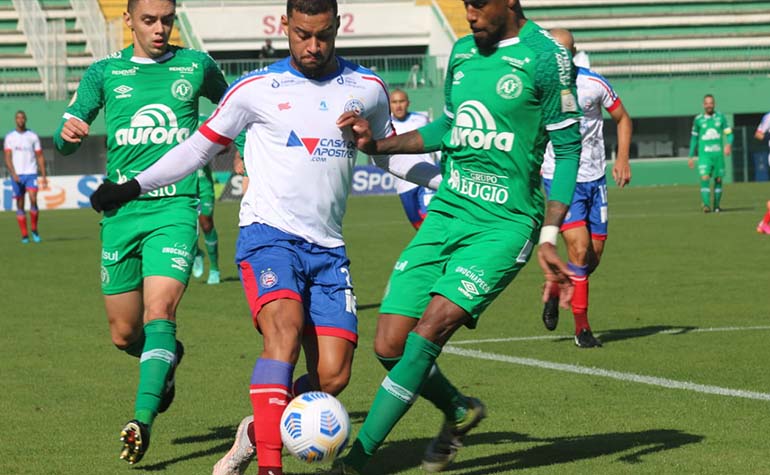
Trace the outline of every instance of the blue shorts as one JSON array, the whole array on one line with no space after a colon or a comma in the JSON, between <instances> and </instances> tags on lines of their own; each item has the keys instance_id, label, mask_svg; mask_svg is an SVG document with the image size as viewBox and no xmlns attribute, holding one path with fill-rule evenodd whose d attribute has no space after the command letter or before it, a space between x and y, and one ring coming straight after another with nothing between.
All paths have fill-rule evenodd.
<instances>
[{"instance_id":1,"label":"blue shorts","mask_svg":"<svg viewBox=\"0 0 770 475\"><path fill-rule=\"evenodd\" d=\"M24 174L22 175L18 175L19 180L18 182L11 180L12 184L12 190L14 199L23 197L27 191L37 191L38 189L37 180L38 174Z\"/></svg>"},{"instance_id":2,"label":"blue shorts","mask_svg":"<svg viewBox=\"0 0 770 475\"><path fill-rule=\"evenodd\" d=\"M415 229L419 229L427 214L427 208L435 192L429 188L421 187L417 187L399 194L403 207L409 220Z\"/></svg>"},{"instance_id":3,"label":"blue shorts","mask_svg":"<svg viewBox=\"0 0 770 475\"><path fill-rule=\"evenodd\" d=\"M349 269L350 262L346 254L345 247L327 248L310 243L301 238L281 231L268 225L256 223L241 228L237 242L236 262L255 326L259 330L258 313L264 305L274 300L286 298L302 302L305 312L305 333L310 334L340 337L357 344L357 327L356 304Z\"/></svg>"},{"instance_id":4,"label":"blue shorts","mask_svg":"<svg viewBox=\"0 0 770 475\"><path fill-rule=\"evenodd\" d=\"M593 240L606 240L608 232L608 210L606 178L602 177L591 182L577 183L571 204L560 231L584 226L587 227ZM549 194L552 180L543 178L546 195Z\"/></svg>"}]
</instances>

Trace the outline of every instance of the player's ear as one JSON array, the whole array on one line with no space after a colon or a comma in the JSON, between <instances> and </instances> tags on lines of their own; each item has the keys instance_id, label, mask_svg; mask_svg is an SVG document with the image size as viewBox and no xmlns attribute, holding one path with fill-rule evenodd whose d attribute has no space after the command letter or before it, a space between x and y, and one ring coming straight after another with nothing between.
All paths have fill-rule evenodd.
<instances>
[{"instance_id":1,"label":"player's ear","mask_svg":"<svg viewBox=\"0 0 770 475\"><path fill-rule=\"evenodd\" d=\"M340 16L338 14L335 19L336 24L335 26L335 30L338 31L341 24Z\"/></svg>"},{"instance_id":2,"label":"player's ear","mask_svg":"<svg viewBox=\"0 0 770 475\"><path fill-rule=\"evenodd\" d=\"M128 12L124 12L123 15L123 20L126 26L131 30L133 30L131 14Z\"/></svg>"},{"instance_id":3,"label":"player's ear","mask_svg":"<svg viewBox=\"0 0 770 475\"><path fill-rule=\"evenodd\" d=\"M282 28L285 34L288 36L289 34L288 17L284 14L282 15L281 16L281 22Z\"/></svg>"}]
</instances>

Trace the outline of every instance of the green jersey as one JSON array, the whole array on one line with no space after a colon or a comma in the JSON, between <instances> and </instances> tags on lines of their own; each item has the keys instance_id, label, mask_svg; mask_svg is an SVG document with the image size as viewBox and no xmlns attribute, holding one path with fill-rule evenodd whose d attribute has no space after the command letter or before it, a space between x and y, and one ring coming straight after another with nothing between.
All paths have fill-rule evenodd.
<instances>
[{"instance_id":1,"label":"green jersey","mask_svg":"<svg viewBox=\"0 0 770 475\"><path fill-rule=\"evenodd\" d=\"M711 116L704 113L697 115L694 120L691 133L691 141L689 155L691 157L695 156L724 155L723 148L726 141L731 144L733 138L731 129L725 115L719 112L714 112Z\"/></svg>"},{"instance_id":2,"label":"green jersey","mask_svg":"<svg viewBox=\"0 0 770 475\"><path fill-rule=\"evenodd\" d=\"M554 132L569 129L569 140L576 145L577 156L571 158L577 163L580 151L578 126L581 115L576 99L575 74L569 53L544 30L529 20L520 31L519 36L501 41L489 55L480 53L471 35L461 38L454 46L448 67L445 88L445 131L441 138L443 182L430 204L430 210L442 212L467 221L495 227L506 227L512 222L535 228L540 226L544 212L544 199L541 190L540 170L546 145ZM429 125L420 130L427 148L432 148L438 129ZM572 194L570 189L567 203Z\"/></svg>"},{"instance_id":3,"label":"green jersey","mask_svg":"<svg viewBox=\"0 0 770 475\"><path fill-rule=\"evenodd\" d=\"M221 71L210 56L200 51L171 46L164 56L154 59L133 57L133 45L90 65L83 77L75 95L66 110L62 124L70 117L75 117L89 124L96 118L100 109L104 107L107 130L107 158L106 171L107 179L119 183L128 181L154 163L168 151L186 139L197 129L199 100L202 95L217 104L227 88L227 83ZM140 199L174 196L197 197L197 174L193 173L175 184L143 195ZM61 125L54 138L58 150L66 154L74 152L78 145L65 142L60 136Z\"/></svg>"}]
</instances>

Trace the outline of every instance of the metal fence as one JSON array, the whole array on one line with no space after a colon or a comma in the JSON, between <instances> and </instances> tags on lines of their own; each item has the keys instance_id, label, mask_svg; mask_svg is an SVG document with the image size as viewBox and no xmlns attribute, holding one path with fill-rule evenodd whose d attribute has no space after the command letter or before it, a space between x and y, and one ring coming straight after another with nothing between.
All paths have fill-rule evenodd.
<instances>
[{"instance_id":1,"label":"metal fence","mask_svg":"<svg viewBox=\"0 0 770 475\"><path fill-rule=\"evenodd\" d=\"M381 77L391 87L416 88L442 86L444 72L442 66L447 58L427 55L399 55L397 56L345 56L346 59L370 69ZM277 58L269 59L239 60L223 60L217 61L228 78L239 77L244 74L263 68L275 62Z\"/></svg>"}]
</instances>

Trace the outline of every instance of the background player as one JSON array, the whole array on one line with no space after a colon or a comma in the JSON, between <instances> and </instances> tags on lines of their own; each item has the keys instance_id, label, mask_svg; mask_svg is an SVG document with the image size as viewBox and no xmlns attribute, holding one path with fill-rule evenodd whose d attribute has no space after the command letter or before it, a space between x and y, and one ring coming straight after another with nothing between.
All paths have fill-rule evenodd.
<instances>
[{"instance_id":1,"label":"background player","mask_svg":"<svg viewBox=\"0 0 770 475\"><path fill-rule=\"evenodd\" d=\"M40 177L40 184L43 189L47 188L47 179L45 161L38 135L26 127L27 116L24 111L18 110L15 115L15 128L4 137L4 153L5 163L11 178L13 195L17 206L17 220L21 233L21 242L25 244L30 243L25 210L25 194L29 193L30 203L30 222L33 241L37 243L41 241L38 231L39 210L37 201L38 183L38 173Z\"/></svg>"},{"instance_id":2,"label":"background player","mask_svg":"<svg viewBox=\"0 0 770 475\"><path fill-rule=\"evenodd\" d=\"M630 182L631 176L629 153L632 131L632 121L621 101L607 80L590 69L579 67L577 73L578 104L584 113L581 123L582 148L576 188L568 215L560 230L567 246L569 268L575 273L572 278L574 292L571 304L575 323L575 345L583 348L601 346L601 342L593 336L588 320L589 276L599 264L603 252L608 229L608 214L602 108L606 109L617 125L618 149L612 172L616 184L621 188ZM558 324L559 301L559 286L550 286L553 293L545 304L542 317L547 329L554 330ZM544 187L549 193L555 166L553 146L550 142L546 150L542 168ZM576 51L572 34L564 29L551 30L552 36L574 55Z\"/></svg>"},{"instance_id":3,"label":"background player","mask_svg":"<svg viewBox=\"0 0 770 475\"><path fill-rule=\"evenodd\" d=\"M770 132L770 113L766 113L762 118L754 134L755 139L761 142L765 142L767 138L767 133ZM767 211L762 220L758 223L757 228L758 233L770 234L770 200L767 203ZM770 165L770 155L768 155L768 162Z\"/></svg>"},{"instance_id":4,"label":"background player","mask_svg":"<svg viewBox=\"0 0 770 475\"><path fill-rule=\"evenodd\" d=\"M698 171L701 182L700 191L704 213L709 213L712 209L710 181L714 176L713 204L713 212L721 212L720 203L722 195L722 181L725 171L725 158L731 154L731 146L733 139L732 131L724 114L715 111L715 100L713 95L708 94L704 96L703 104L704 112L696 116L692 127L688 166L694 169L694 159L698 158Z\"/></svg>"},{"instance_id":5,"label":"background player","mask_svg":"<svg viewBox=\"0 0 770 475\"><path fill-rule=\"evenodd\" d=\"M403 207L408 219L415 229L419 229L426 216L428 204L435 192L429 188L420 186L406 180L396 178L395 186ZM402 134L419 128L429 123L429 119L426 115L409 111L410 102L407 93L399 88L390 92L390 109L393 126L397 134ZM432 154L427 154L412 155L412 160L418 159L431 164L435 164L435 160Z\"/></svg>"},{"instance_id":6,"label":"background player","mask_svg":"<svg viewBox=\"0 0 770 475\"><path fill-rule=\"evenodd\" d=\"M207 284L215 285L220 283L220 275L218 259L218 234L214 222L214 206L215 202L214 181L212 170L209 164L197 171L198 179L199 183L198 187L200 202L199 209L198 222L200 229L203 233L204 245L209 258L209 273ZM196 254L194 260L192 271L193 277L200 278L204 272L204 255L202 250L199 245L196 245Z\"/></svg>"},{"instance_id":7,"label":"background player","mask_svg":"<svg viewBox=\"0 0 770 475\"><path fill-rule=\"evenodd\" d=\"M370 119L377 139L392 135L387 93L383 81L369 71L334 55L339 22L336 0L289 0L282 24L289 37L290 57L241 78L226 93L214 115L193 135L136 178L120 185L105 183L91 196L95 207L109 209L150 190L166 186L203 165L246 128L245 161L251 183L241 203L240 226L236 259L254 323L263 336L263 349L253 368L250 391L254 415L253 429L260 475L280 475L282 471L279 419L292 392L297 393L316 388L337 395L349 382L354 348L357 343L357 316L348 260L341 231L356 153L351 132L340 128L333 120L346 110ZM375 157L375 161L396 175L413 179L423 184L438 183L436 167L392 157ZM214 468L215 473L242 473L250 458L248 437L237 437L233 448ZM308 373L292 385L292 375L302 347L305 351ZM237 434L248 434L249 417L242 421ZM328 110L318 110L322 99L329 104Z\"/></svg>"},{"instance_id":8,"label":"background player","mask_svg":"<svg viewBox=\"0 0 770 475\"><path fill-rule=\"evenodd\" d=\"M167 410L175 395L174 370L183 356L183 347L176 339L176 310L189 279L197 236L198 175L179 176L178 182L142 196L136 201L118 210L105 211L102 223L102 288L112 341L121 350L139 359L139 381L133 418L123 427L121 458L132 464L140 461L148 448L151 428L157 413ZM65 155L74 152L89 133L89 125L104 107L107 127L107 181L126 182L156 161L163 153L184 140L198 126L198 103L201 96L217 103L227 87L224 76L212 59L204 53L168 45L175 16L175 2L171 0L128 0L124 21L132 33L132 45L89 66L54 138L57 148Z\"/></svg>"},{"instance_id":9,"label":"background player","mask_svg":"<svg viewBox=\"0 0 770 475\"><path fill-rule=\"evenodd\" d=\"M565 306L571 296L570 271L557 255L555 244L575 186L581 143L574 77L568 52L545 31L525 18L520 3L515 0L490 0L464 3L472 35L456 41L446 75L445 112L441 118L417 131L373 142L363 120L350 114L341 121L358 133L357 146L367 153L420 153L441 148L444 179L430 206L430 213L395 265L380 310L380 321L391 320L392 335L379 335L393 352L403 347L403 352L393 355L397 361L383 381L349 454L337 461L333 474L365 474L365 465L415 399L427 390L451 400L460 399L467 410L445 418L440 434L431 441L422 460L424 470L443 471L455 457L466 433L484 417L484 408L469 404L445 378L438 382L430 379L443 346L461 326L475 327L482 312L507 286L527 262L539 231L538 259L549 281L563 284ZM540 187L539 172L545 145L549 137L554 144L557 164L546 210Z\"/></svg>"}]
</instances>

